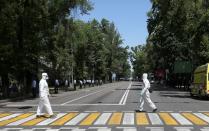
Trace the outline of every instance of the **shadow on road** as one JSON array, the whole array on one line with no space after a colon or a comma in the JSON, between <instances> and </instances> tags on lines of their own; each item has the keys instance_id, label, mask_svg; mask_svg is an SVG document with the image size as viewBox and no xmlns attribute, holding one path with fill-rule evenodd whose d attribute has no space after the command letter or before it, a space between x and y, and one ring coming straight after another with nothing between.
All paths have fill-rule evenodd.
<instances>
[{"instance_id":1,"label":"shadow on road","mask_svg":"<svg viewBox=\"0 0 209 131\"><path fill-rule=\"evenodd\" d=\"M190 94L190 93L187 89L187 91L180 89L175 88L164 85L158 84L152 84L151 87L154 93L155 91L158 92L160 93L158 94L162 97L173 98L183 98L181 99L189 98L195 100L205 101L209 101L209 97L199 98L201 97L195 96L191 97ZM130 89L131 90L141 90L141 87L139 86L138 87L136 86L135 87ZM141 85L137 83L138 84L134 84L136 85Z\"/></svg>"}]
</instances>

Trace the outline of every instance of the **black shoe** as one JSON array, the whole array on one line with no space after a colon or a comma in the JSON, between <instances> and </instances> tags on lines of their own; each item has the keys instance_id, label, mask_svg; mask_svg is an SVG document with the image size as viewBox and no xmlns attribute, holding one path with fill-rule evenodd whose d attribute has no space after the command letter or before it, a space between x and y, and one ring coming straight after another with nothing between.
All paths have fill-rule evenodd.
<instances>
[{"instance_id":1,"label":"black shoe","mask_svg":"<svg viewBox=\"0 0 209 131\"><path fill-rule=\"evenodd\" d=\"M36 118L40 118L44 116L42 115L36 115Z\"/></svg>"},{"instance_id":2,"label":"black shoe","mask_svg":"<svg viewBox=\"0 0 209 131\"><path fill-rule=\"evenodd\" d=\"M135 112L147 112L145 111L141 110L143 111L139 110L135 110Z\"/></svg>"},{"instance_id":3,"label":"black shoe","mask_svg":"<svg viewBox=\"0 0 209 131\"><path fill-rule=\"evenodd\" d=\"M157 108L153 109L153 112L156 112L157 110Z\"/></svg>"}]
</instances>

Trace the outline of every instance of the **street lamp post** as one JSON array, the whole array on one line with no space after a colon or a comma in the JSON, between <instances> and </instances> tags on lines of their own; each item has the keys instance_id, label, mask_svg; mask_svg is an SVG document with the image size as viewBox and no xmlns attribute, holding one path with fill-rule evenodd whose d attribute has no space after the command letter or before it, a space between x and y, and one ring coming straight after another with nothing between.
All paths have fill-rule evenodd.
<instances>
[{"instance_id":1,"label":"street lamp post","mask_svg":"<svg viewBox=\"0 0 209 131\"><path fill-rule=\"evenodd\" d=\"M75 91L76 90L74 84L74 73L73 60L73 43L71 43L71 50L72 62L71 67L72 65L71 70L71 75L72 87Z\"/></svg>"}]
</instances>

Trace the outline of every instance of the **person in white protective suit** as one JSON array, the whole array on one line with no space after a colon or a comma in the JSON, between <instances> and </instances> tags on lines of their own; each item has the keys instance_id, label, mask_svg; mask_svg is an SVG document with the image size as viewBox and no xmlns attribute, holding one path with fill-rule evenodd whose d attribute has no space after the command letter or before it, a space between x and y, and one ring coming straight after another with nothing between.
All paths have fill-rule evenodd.
<instances>
[{"instance_id":1,"label":"person in white protective suit","mask_svg":"<svg viewBox=\"0 0 209 131\"><path fill-rule=\"evenodd\" d=\"M53 113L50 102L49 103L49 98L48 98L50 94L49 95L49 90L48 85L46 79L47 81L48 77L47 73L42 73L42 78L39 83L39 97L40 97L39 101L39 105L38 105L36 117L39 118L37 117L41 117L43 116L48 118L55 117L55 115ZM47 113L47 115L44 115L43 112L44 108Z\"/></svg>"},{"instance_id":2,"label":"person in white protective suit","mask_svg":"<svg viewBox=\"0 0 209 131\"><path fill-rule=\"evenodd\" d=\"M156 112L157 110L157 108L153 102L151 101L150 96L149 87L150 89L150 83L148 79L147 80L148 75L149 74L145 73L143 75L143 86L142 90L140 94L140 101L139 108L139 112L143 111L144 101L146 101L149 106L153 109L153 112Z\"/></svg>"}]
</instances>

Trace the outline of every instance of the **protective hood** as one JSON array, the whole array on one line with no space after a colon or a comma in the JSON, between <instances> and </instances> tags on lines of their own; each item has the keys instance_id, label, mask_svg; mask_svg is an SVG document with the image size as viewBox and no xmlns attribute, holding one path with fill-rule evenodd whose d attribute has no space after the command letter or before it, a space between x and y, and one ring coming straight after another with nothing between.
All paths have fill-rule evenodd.
<instances>
[{"instance_id":1,"label":"protective hood","mask_svg":"<svg viewBox=\"0 0 209 131\"><path fill-rule=\"evenodd\" d=\"M42 79L47 80L48 78L48 74L46 73L42 73Z\"/></svg>"},{"instance_id":2,"label":"protective hood","mask_svg":"<svg viewBox=\"0 0 209 131\"><path fill-rule=\"evenodd\" d=\"M144 73L142 78L143 80L147 80L148 74L146 73Z\"/></svg>"}]
</instances>

